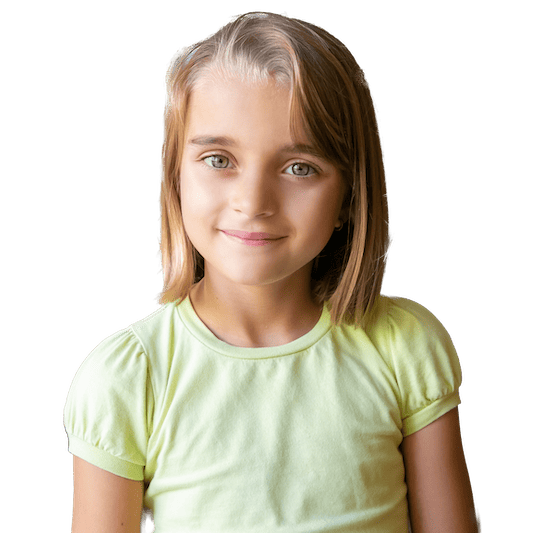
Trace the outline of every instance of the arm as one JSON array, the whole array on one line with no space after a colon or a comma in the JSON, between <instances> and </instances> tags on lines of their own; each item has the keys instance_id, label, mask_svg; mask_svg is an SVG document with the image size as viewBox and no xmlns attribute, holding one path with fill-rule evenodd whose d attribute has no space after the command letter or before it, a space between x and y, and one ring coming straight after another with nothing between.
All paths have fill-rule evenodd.
<instances>
[{"instance_id":1,"label":"arm","mask_svg":"<svg viewBox=\"0 0 533 533\"><path fill-rule=\"evenodd\" d=\"M404 438L401 448L405 463L410 517L413 533L478 533L472 492L461 440L458 412L456 407L424 428Z\"/></svg>"},{"instance_id":2,"label":"arm","mask_svg":"<svg viewBox=\"0 0 533 533\"><path fill-rule=\"evenodd\" d=\"M142 481L134 481L114 475L74 456L74 499L72 533L139 533L142 512L144 485Z\"/></svg>"}]
</instances>

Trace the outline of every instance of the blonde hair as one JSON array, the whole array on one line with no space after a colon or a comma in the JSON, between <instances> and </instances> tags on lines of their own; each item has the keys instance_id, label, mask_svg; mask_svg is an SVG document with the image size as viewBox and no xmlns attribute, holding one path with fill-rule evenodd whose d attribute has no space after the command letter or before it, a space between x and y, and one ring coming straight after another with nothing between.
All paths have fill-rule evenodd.
<instances>
[{"instance_id":1,"label":"blonde hair","mask_svg":"<svg viewBox=\"0 0 533 533\"><path fill-rule=\"evenodd\" d=\"M312 289L318 303L328 302L333 322L343 321L363 326L369 319L376 299L380 294L388 245L388 212L382 154L372 99L362 71L346 47L326 31L309 23L270 13L248 13L229 23L212 36L180 53L172 63L167 76L168 97L165 116L165 138L163 148L163 177L161 193L161 248L164 284L159 303L185 299L192 285L203 277L203 259L193 246L184 230L179 197L179 172L189 98L200 77L213 70L254 80L274 79L289 86L291 93L291 126L294 133L301 126L315 148L341 171L348 187L343 209L346 215L341 231L335 231L325 248L313 262Z\"/></svg>"}]
</instances>

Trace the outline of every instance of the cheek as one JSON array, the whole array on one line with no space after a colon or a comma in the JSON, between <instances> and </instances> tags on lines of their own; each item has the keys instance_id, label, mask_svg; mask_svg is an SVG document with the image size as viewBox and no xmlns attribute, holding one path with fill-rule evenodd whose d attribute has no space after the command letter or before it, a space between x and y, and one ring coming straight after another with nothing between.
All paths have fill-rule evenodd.
<instances>
[{"instance_id":1,"label":"cheek","mask_svg":"<svg viewBox=\"0 0 533 533\"><path fill-rule=\"evenodd\" d=\"M295 204L298 216L303 219L312 227L318 228L325 232L329 231L330 226L332 229L340 216L342 203L342 196L334 190L318 191L316 195L299 199Z\"/></svg>"},{"instance_id":2,"label":"cheek","mask_svg":"<svg viewBox=\"0 0 533 533\"><path fill-rule=\"evenodd\" d=\"M185 230L191 240L194 235L199 221L202 217L202 211L198 199L200 198L199 194L195 191L195 187L186 179L182 179L180 183L180 201L182 217Z\"/></svg>"},{"instance_id":3,"label":"cheek","mask_svg":"<svg viewBox=\"0 0 533 533\"><path fill-rule=\"evenodd\" d=\"M180 200L183 214L188 216L197 217L202 213L204 213L209 210L213 201L213 195L209 194L209 190L204 186L200 180L185 176L182 179L180 185Z\"/></svg>"},{"instance_id":4,"label":"cheek","mask_svg":"<svg viewBox=\"0 0 533 533\"><path fill-rule=\"evenodd\" d=\"M221 212L223 208L223 195L212 187L205 186L200 179L184 179L181 184L180 189L180 195L182 218L185 230L190 239L197 248L201 247L201 243L210 238L214 230L220 223Z\"/></svg>"}]
</instances>

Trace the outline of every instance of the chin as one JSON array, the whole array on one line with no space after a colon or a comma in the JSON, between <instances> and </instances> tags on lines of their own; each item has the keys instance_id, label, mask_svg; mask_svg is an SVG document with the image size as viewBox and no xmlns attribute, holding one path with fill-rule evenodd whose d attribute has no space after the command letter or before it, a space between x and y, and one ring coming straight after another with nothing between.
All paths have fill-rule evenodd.
<instances>
[{"instance_id":1,"label":"chin","mask_svg":"<svg viewBox=\"0 0 533 533\"><path fill-rule=\"evenodd\" d=\"M234 284L252 287L265 287L279 283L286 284L294 283L301 284L302 280L302 273L300 268L293 271L266 269L262 271L262 270L255 268L241 268L238 273L234 270L226 276Z\"/></svg>"}]
</instances>

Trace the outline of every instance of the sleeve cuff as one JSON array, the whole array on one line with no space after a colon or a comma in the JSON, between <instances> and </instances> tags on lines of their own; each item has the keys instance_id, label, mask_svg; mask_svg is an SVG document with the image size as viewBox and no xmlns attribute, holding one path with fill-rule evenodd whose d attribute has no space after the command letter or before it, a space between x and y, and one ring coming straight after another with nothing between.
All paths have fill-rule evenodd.
<instances>
[{"instance_id":1,"label":"sleeve cuff","mask_svg":"<svg viewBox=\"0 0 533 533\"><path fill-rule=\"evenodd\" d=\"M417 412L403 420L402 434L405 437L423 428L433 422L446 413L456 407L461 403L459 392L455 391L453 393L439 399Z\"/></svg>"},{"instance_id":2,"label":"sleeve cuff","mask_svg":"<svg viewBox=\"0 0 533 533\"><path fill-rule=\"evenodd\" d=\"M72 435L68 435L69 444L68 449L70 453L102 469L121 477L136 481L140 481L144 480L144 465L135 464L114 456L100 449L95 447Z\"/></svg>"}]
</instances>

